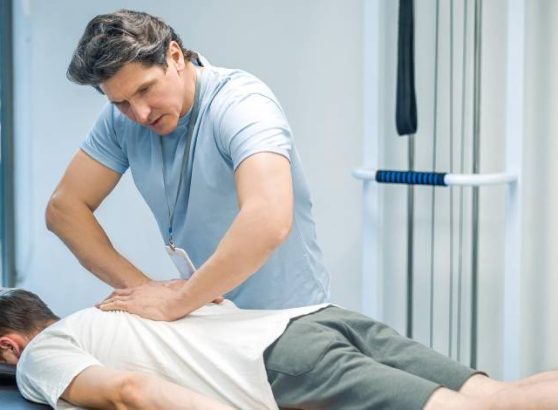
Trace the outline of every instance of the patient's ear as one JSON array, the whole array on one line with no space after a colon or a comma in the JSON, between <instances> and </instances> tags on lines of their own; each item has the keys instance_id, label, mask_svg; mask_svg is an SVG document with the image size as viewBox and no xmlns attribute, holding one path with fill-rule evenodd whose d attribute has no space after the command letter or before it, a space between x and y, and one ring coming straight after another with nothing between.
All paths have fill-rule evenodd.
<instances>
[{"instance_id":1,"label":"patient's ear","mask_svg":"<svg viewBox=\"0 0 558 410\"><path fill-rule=\"evenodd\" d=\"M12 361L19 358L27 342L26 338L16 333L9 333L5 335L0 337L0 351L4 359L8 361Z\"/></svg>"}]
</instances>

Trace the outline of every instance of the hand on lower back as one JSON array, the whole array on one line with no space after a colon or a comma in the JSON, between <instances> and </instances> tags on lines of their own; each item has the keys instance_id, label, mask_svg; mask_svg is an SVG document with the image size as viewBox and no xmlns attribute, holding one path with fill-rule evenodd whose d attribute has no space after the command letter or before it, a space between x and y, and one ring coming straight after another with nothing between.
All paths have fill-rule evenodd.
<instances>
[{"instance_id":1,"label":"hand on lower back","mask_svg":"<svg viewBox=\"0 0 558 410\"><path fill-rule=\"evenodd\" d=\"M180 291L184 281L180 279L168 281L151 281L139 286L130 288L118 289L114 290L108 297L96 306L103 311L124 311L135 314L147 319L163 321L171 321L176 320L184 316L177 307L182 303L181 299L182 295ZM221 303L224 299L221 297L212 301L215 303Z\"/></svg>"}]
</instances>

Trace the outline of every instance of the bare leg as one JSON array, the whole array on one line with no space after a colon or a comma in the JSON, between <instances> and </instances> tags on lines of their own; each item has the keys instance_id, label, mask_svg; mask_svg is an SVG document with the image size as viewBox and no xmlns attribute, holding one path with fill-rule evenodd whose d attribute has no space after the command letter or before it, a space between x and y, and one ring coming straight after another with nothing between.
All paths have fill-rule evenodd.
<instances>
[{"instance_id":1,"label":"bare leg","mask_svg":"<svg viewBox=\"0 0 558 410\"><path fill-rule=\"evenodd\" d=\"M481 398L490 396L502 390L512 387L512 384L492 379L487 376L480 374L476 374L468 379L463 385L459 391L461 393L467 396Z\"/></svg>"},{"instance_id":2,"label":"bare leg","mask_svg":"<svg viewBox=\"0 0 558 410\"><path fill-rule=\"evenodd\" d=\"M456 410L469 410L473 409L478 410L489 410L490 407L480 399L461 394L446 388L438 388L431 396L425 405L424 410L445 410L449 409Z\"/></svg>"},{"instance_id":3,"label":"bare leg","mask_svg":"<svg viewBox=\"0 0 558 410\"><path fill-rule=\"evenodd\" d=\"M558 387L558 370L551 370L553 371L548 371L541 373L536 374L523 379L521 379L513 383L518 386L524 386L536 383L551 381L555 381Z\"/></svg>"},{"instance_id":4,"label":"bare leg","mask_svg":"<svg viewBox=\"0 0 558 410\"><path fill-rule=\"evenodd\" d=\"M512 382L504 382L495 380L483 375L474 375L464 384L460 390L461 393L474 397L485 397L491 394L513 386L526 386L543 382L548 382L552 381L556 382L558 387L558 370L553 370L540 373Z\"/></svg>"},{"instance_id":5,"label":"bare leg","mask_svg":"<svg viewBox=\"0 0 558 410\"><path fill-rule=\"evenodd\" d=\"M542 373L512 383L497 381L482 375L476 375L472 377L464 384L459 393L462 396L477 400L481 400L484 409L497 410L553 410L558 409L558 372L554 371ZM433 410L442 407L432 407ZM431 410L426 406L425 409ZM433 403L438 404L434 400Z\"/></svg>"},{"instance_id":6,"label":"bare leg","mask_svg":"<svg viewBox=\"0 0 558 410\"><path fill-rule=\"evenodd\" d=\"M558 382L554 381L547 381L518 386L517 385L499 392L487 399L490 407L489 408L495 410L511 410L515 409L528 410L553 410L558 409L558 396L557 392Z\"/></svg>"}]
</instances>

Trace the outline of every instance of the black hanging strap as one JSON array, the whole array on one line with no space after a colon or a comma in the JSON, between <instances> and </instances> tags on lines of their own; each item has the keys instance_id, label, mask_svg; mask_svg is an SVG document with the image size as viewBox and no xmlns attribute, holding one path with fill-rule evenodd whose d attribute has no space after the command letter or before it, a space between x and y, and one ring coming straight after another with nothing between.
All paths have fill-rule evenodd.
<instances>
[{"instance_id":1,"label":"black hanging strap","mask_svg":"<svg viewBox=\"0 0 558 410\"><path fill-rule=\"evenodd\" d=\"M414 73L414 21L413 0L400 0L399 6L398 49L397 82L396 117L396 125L398 134L402 136L416 133L417 129L417 114Z\"/></svg>"}]
</instances>

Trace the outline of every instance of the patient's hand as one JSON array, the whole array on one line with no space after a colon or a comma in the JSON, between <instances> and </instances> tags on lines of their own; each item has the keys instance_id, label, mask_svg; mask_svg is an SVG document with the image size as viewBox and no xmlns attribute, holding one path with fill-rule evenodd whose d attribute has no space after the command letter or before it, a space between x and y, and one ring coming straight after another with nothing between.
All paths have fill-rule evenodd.
<instances>
[{"instance_id":1,"label":"patient's hand","mask_svg":"<svg viewBox=\"0 0 558 410\"><path fill-rule=\"evenodd\" d=\"M135 314L148 319L163 321L172 321L181 318L175 316L173 306L181 303L181 299L180 287L185 281L181 279L166 281L151 281L137 287L114 290L107 298L95 306L104 311L124 311ZM221 303L224 299L220 297L214 300L214 303Z\"/></svg>"}]
</instances>

